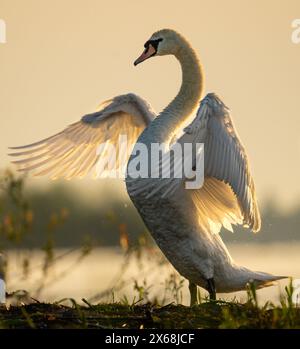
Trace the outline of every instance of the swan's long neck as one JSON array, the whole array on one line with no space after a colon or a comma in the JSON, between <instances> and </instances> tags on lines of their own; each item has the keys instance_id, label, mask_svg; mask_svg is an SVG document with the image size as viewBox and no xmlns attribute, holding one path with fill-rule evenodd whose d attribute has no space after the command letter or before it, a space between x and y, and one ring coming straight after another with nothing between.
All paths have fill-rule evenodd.
<instances>
[{"instance_id":1,"label":"swan's long neck","mask_svg":"<svg viewBox=\"0 0 300 349\"><path fill-rule=\"evenodd\" d=\"M198 104L202 94L204 77L201 65L195 52L187 42L184 42L176 57L180 61L182 72L182 83L178 94L162 112L159 117L170 116L169 120L174 121L169 124L176 124L183 119L190 115Z\"/></svg>"},{"instance_id":2,"label":"swan's long neck","mask_svg":"<svg viewBox=\"0 0 300 349\"><path fill-rule=\"evenodd\" d=\"M204 82L204 74L201 65L195 52L187 41L182 38L182 42L178 51L175 56L181 64L182 74L182 82L181 87L177 95L161 113L157 117L149 128L152 142L167 142L173 135L180 124L186 120L191 114L197 106L201 98Z\"/></svg>"}]
</instances>

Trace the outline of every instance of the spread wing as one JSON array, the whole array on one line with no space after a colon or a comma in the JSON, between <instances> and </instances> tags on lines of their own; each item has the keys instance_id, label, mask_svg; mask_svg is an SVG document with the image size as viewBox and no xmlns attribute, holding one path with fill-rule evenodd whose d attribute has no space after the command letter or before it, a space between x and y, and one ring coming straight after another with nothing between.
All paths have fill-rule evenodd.
<instances>
[{"instance_id":1,"label":"spread wing","mask_svg":"<svg viewBox=\"0 0 300 349\"><path fill-rule=\"evenodd\" d=\"M252 229L254 232L259 231L261 223L254 183L250 170L248 159L244 148L234 127L229 109L224 104L216 94L208 94L201 103L195 119L185 130L186 134L182 136L184 142L185 138L192 137L193 142L204 143L204 173L205 177L204 184L200 189L190 191L194 202L199 210L200 220L204 226L214 227L213 232L219 231L222 225L231 231L231 224L242 224Z\"/></svg>"},{"instance_id":2,"label":"spread wing","mask_svg":"<svg viewBox=\"0 0 300 349\"><path fill-rule=\"evenodd\" d=\"M178 188L183 186L192 199L197 210L200 227L205 231L211 233L218 233L222 226L232 231L232 224L242 224L249 227L255 232L259 230L261 222L256 197L254 183L250 173L249 164L245 150L234 128L229 109L223 103L216 94L208 94L201 102L196 117L184 130L183 135L175 142L183 146L187 143L193 144L194 150L197 143L204 143L204 183L199 189L187 189L187 183L195 178L195 168L191 168L189 173L185 172L181 178L162 178L155 188L151 188L151 182L138 190L145 190L149 191L148 198L160 191L162 197L172 196ZM198 166L202 154L190 153L192 167ZM176 169L176 162L171 165ZM188 159L185 156L184 161Z\"/></svg>"},{"instance_id":3,"label":"spread wing","mask_svg":"<svg viewBox=\"0 0 300 349\"><path fill-rule=\"evenodd\" d=\"M122 164L118 163L121 167L125 165L131 147L133 146L142 130L153 120L155 114L147 102L135 94L127 94L118 96L103 103L97 112L83 116L80 121L70 125L65 130L38 142L23 146L9 148L15 151L9 155L18 159L12 162L17 165L19 171L24 172L32 171L33 175L39 176L44 175L48 175L54 179L61 177L68 179L75 177L82 177L94 169L94 174L99 176L106 170L100 167L100 172L95 170L98 168L95 165L111 156L109 145L113 145L116 152L116 159L122 159ZM123 137L121 143L119 136ZM114 168L114 163L109 169Z\"/></svg>"}]
</instances>

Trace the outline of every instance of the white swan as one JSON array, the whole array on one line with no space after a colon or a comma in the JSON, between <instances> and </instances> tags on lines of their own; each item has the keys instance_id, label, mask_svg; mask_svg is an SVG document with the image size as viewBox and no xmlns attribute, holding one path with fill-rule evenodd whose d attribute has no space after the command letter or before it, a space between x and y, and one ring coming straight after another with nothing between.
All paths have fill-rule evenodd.
<instances>
[{"instance_id":1,"label":"white swan","mask_svg":"<svg viewBox=\"0 0 300 349\"><path fill-rule=\"evenodd\" d=\"M199 189L185 189L186 178L163 180L156 178L147 179L127 177L126 181L128 193L152 235L160 248L179 273L189 280L192 304L196 303L197 285L206 289L214 300L217 292L230 292L245 289L247 283L252 279L258 288L266 286L271 282L283 278L260 272L255 272L235 264L218 234L222 226L231 230L231 224L242 224L257 232L260 228L260 218L253 180L250 174L247 156L234 128L229 110L215 94L208 94L202 101L194 119L177 140L180 144L191 143L205 143L205 184ZM122 95L105 102L98 112L84 116L80 121L67 127L64 131L42 141L25 146L11 148L18 150L11 156L22 156L21 160L16 161L20 171L34 171L35 176L48 174L53 178L63 177L68 178L85 176L105 154L105 150L98 155L97 148L100 143L114 144L119 152L118 138L120 133L128 135L130 144L137 142L150 147L152 143L171 143L183 124L195 109L200 101L203 89L203 71L196 54L186 39L174 30L165 29L154 33L145 45L145 49L141 56L135 61L135 65L153 56L174 55L182 66L182 85L176 98L157 116L148 104L141 98L133 94ZM172 185L172 191L164 197L158 190ZM134 151L128 161L128 167L135 159Z\"/></svg>"}]
</instances>

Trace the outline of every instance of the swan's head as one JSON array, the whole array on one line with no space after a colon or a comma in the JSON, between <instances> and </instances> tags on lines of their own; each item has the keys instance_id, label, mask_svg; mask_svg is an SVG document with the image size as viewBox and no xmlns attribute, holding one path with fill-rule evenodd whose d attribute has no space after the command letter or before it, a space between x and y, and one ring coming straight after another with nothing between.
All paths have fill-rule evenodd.
<instances>
[{"instance_id":1,"label":"swan's head","mask_svg":"<svg viewBox=\"0 0 300 349\"><path fill-rule=\"evenodd\" d=\"M182 36L174 30L168 29L164 29L154 33L150 38L144 45L145 49L141 55L133 64L136 65L142 62L151 57L155 56L172 55L176 55L182 46L184 40Z\"/></svg>"}]
</instances>

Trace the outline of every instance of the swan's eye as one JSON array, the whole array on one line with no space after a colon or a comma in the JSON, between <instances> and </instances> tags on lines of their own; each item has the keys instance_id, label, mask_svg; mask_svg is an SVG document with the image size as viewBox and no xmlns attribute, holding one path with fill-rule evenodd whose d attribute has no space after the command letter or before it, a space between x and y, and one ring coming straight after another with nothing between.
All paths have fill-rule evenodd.
<instances>
[{"instance_id":1,"label":"swan's eye","mask_svg":"<svg viewBox=\"0 0 300 349\"><path fill-rule=\"evenodd\" d=\"M159 44L159 41L160 43L163 39L164 38L160 38L158 39L148 40L144 45L145 49L147 50L149 47L149 45L152 45L156 52Z\"/></svg>"},{"instance_id":2,"label":"swan's eye","mask_svg":"<svg viewBox=\"0 0 300 349\"><path fill-rule=\"evenodd\" d=\"M145 49L146 48L151 44L153 46L158 45L159 42L163 41L163 38L158 38L160 39L156 39L148 40L144 45Z\"/></svg>"},{"instance_id":3,"label":"swan's eye","mask_svg":"<svg viewBox=\"0 0 300 349\"><path fill-rule=\"evenodd\" d=\"M150 44L154 47L156 48L161 41L163 41L163 38L159 38L159 39L148 40L145 44L144 47L147 48L148 48Z\"/></svg>"}]
</instances>

